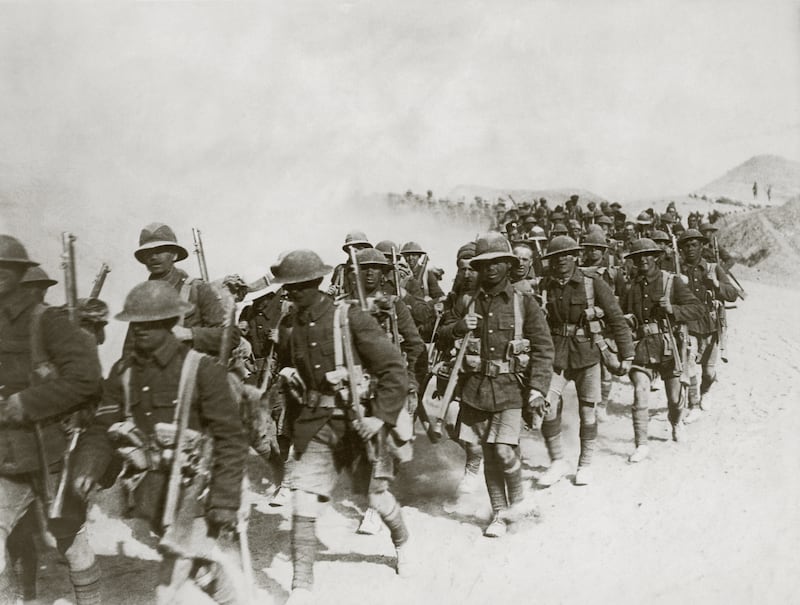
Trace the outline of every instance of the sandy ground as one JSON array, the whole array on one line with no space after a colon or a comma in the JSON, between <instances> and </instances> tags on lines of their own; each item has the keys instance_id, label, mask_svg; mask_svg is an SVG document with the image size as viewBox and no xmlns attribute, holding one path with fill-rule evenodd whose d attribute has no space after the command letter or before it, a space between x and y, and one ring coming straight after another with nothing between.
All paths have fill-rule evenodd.
<instances>
[{"instance_id":1,"label":"sandy ground","mask_svg":"<svg viewBox=\"0 0 800 605\"><path fill-rule=\"evenodd\" d=\"M453 442L432 445L420 435L414 461L405 466L394 490L403 505L419 567L414 579L400 580L393 572L394 554L387 531L371 537L354 534L365 501L348 493L348 480L343 477L337 498L319 520L320 555L316 567L316 591L320 603L399 603L471 604L523 602L558 603L796 603L800 568L800 459L796 436L800 428L800 415L793 413L800 390L800 324L791 320L800 292L748 282L749 299L730 312L729 363L719 365L720 382L713 388L713 408L690 428L690 443L678 445L671 441L662 389L652 394L651 459L634 466L625 460L632 449L630 410L633 392L627 381L615 383L609 419L601 425L593 485L577 488L568 480L533 494L538 506L538 517L519 523L509 535L499 541L481 537L489 512L486 488L458 501L453 498L463 466L463 454ZM151 541L135 539L126 523L112 518L116 493L106 493L92 512L90 532L104 571L104 598L107 603L136 604L152 601L158 561ZM260 603L284 602L291 582L289 510L268 508L265 497L272 489L255 458L251 465L255 486L250 538ZM52 553L45 558L40 577L41 603L48 603L70 592L65 567ZM525 475L531 485L548 461L541 437L528 432L524 437ZM566 395L565 432L568 461L577 462L577 415L574 390Z\"/></svg>"}]
</instances>

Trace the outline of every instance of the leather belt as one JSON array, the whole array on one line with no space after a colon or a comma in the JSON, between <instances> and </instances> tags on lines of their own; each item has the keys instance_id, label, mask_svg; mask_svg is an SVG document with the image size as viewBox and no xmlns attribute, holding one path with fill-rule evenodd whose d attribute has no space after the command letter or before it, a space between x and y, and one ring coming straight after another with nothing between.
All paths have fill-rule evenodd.
<instances>
[{"instance_id":1,"label":"leather belt","mask_svg":"<svg viewBox=\"0 0 800 605\"><path fill-rule=\"evenodd\" d=\"M649 335L655 335L663 333L661 327L657 322L644 322L638 326L637 330L637 334L638 338L642 338Z\"/></svg>"},{"instance_id":2,"label":"leather belt","mask_svg":"<svg viewBox=\"0 0 800 605\"><path fill-rule=\"evenodd\" d=\"M477 373L483 374L484 376L491 377L497 376L503 374L508 374L512 373L511 364L507 361L491 360L485 361L485 360L481 362L480 370Z\"/></svg>"},{"instance_id":3,"label":"leather belt","mask_svg":"<svg viewBox=\"0 0 800 605\"><path fill-rule=\"evenodd\" d=\"M584 329L575 324L564 323L559 325L558 327L551 327L551 333L552 335L568 337L575 336L586 336Z\"/></svg>"}]
</instances>

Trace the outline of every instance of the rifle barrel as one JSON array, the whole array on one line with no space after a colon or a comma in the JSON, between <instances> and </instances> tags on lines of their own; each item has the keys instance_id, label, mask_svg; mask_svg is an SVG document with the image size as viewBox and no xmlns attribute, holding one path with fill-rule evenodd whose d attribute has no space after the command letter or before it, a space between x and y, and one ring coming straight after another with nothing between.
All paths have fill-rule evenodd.
<instances>
[{"instance_id":1,"label":"rifle barrel","mask_svg":"<svg viewBox=\"0 0 800 605\"><path fill-rule=\"evenodd\" d=\"M367 311L367 304L365 290L360 278L360 272L357 260L355 248L351 246L349 249L349 253L353 271L354 273L356 289L360 306L362 310Z\"/></svg>"},{"instance_id":2,"label":"rifle barrel","mask_svg":"<svg viewBox=\"0 0 800 605\"><path fill-rule=\"evenodd\" d=\"M74 245L76 238L71 232L62 232L62 267L64 272L66 304L70 320L74 322L77 317L77 286L75 262Z\"/></svg>"},{"instance_id":3,"label":"rifle barrel","mask_svg":"<svg viewBox=\"0 0 800 605\"><path fill-rule=\"evenodd\" d=\"M92 289L90 293L90 298L99 298L101 292L105 282L107 274L109 273L111 269L107 263L103 262L99 271L93 283Z\"/></svg>"},{"instance_id":4,"label":"rifle barrel","mask_svg":"<svg viewBox=\"0 0 800 605\"><path fill-rule=\"evenodd\" d=\"M204 251L200 229L192 228L193 239L194 243L195 253L197 254L199 267L202 279L207 282L210 282Z\"/></svg>"}]
</instances>

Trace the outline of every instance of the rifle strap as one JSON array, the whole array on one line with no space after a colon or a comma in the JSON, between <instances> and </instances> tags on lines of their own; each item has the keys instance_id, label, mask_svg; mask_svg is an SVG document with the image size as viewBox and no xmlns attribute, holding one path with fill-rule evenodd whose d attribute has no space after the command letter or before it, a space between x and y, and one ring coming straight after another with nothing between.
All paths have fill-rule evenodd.
<instances>
[{"instance_id":1,"label":"rifle strap","mask_svg":"<svg viewBox=\"0 0 800 605\"><path fill-rule=\"evenodd\" d=\"M121 376L121 382L123 391L124 403L124 416L126 420L132 420L132 414L131 383L131 367L126 367Z\"/></svg>"},{"instance_id":2,"label":"rifle strap","mask_svg":"<svg viewBox=\"0 0 800 605\"><path fill-rule=\"evenodd\" d=\"M176 424L181 423L181 415L185 414L188 420L188 411L195 397L199 367L200 362L205 355L193 349L189 349L182 366L177 397L177 403L175 411L175 420Z\"/></svg>"},{"instance_id":3,"label":"rifle strap","mask_svg":"<svg viewBox=\"0 0 800 605\"><path fill-rule=\"evenodd\" d=\"M515 289L514 288L513 295L514 317L514 340L521 340L523 336L523 305L522 294Z\"/></svg>"},{"instance_id":4,"label":"rifle strap","mask_svg":"<svg viewBox=\"0 0 800 605\"><path fill-rule=\"evenodd\" d=\"M585 293L586 298L587 302L586 308L593 308L595 305L595 296L594 281L592 277L585 275L583 277Z\"/></svg>"},{"instance_id":5,"label":"rifle strap","mask_svg":"<svg viewBox=\"0 0 800 605\"><path fill-rule=\"evenodd\" d=\"M340 302L335 306L333 321L333 333L334 355L335 365L337 370L345 367L346 363L344 358L343 343L343 332L342 328L343 322L342 314L349 313L349 303L345 302Z\"/></svg>"}]
</instances>

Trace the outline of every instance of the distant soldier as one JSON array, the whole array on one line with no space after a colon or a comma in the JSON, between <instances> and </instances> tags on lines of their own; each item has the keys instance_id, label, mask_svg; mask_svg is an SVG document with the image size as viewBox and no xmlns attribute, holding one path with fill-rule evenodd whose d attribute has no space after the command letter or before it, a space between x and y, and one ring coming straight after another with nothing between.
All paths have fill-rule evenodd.
<instances>
[{"instance_id":1,"label":"distant soldier","mask_svg":"<svg viewBox=\"0 0 800 605\"><path fill-rule=\"evenodd\" d=\"M659 267L664 270L670 273L676 273L676 264L674 256L674 251L672 245L672 239L665 231L656 230L651 233L650 238L662 249L664 253L659 260Z\"/></svg>"},{"instance_id":2,"label":"distant soldier","mask_svg":"<svg viewBox=\"0 0 800 605\"><path fill-rule=\"evenodd\" d=\"M568 382L574 382L577 391L580 426L580 453L575 480L575 485L586 485L592 482L591 466L597 433L596 406L601 403L601 351L599 345L605 345L604 332L607 327L615 342L622 374L629 371L633 357L633 348L630 333L612 289L595 270L586 274L576 265L581 248L572 238L562 236L552 239L545 256L549 261L549 273L540 286L546 299L547 321L555 349L553 372L544 410L544 419L541 430L552 463L538 481L539 485L550 486L560 480L570 470L564 458L561 442L562 393Z\"/></svg>"},{"instance_id":3,"label":"distant soldier","mask_svg":"<svg viewBox=\"0 0 800 605\"><path fill-rule=\"evenodd\" d=\"M579 203L579 197L577 194L573 194L565 203L566 220L574 220L581 224L583 220L583 211Z\"/></svg>"},{"instance_id":4,"label":"distant soldier","mask_svg":"<svg viewBox=\"0 0 800 605\"><path fill-rule=\"evenodd\" d=\"M770 185L768 185L766 192L767 193L768 201L771 202L771 198L772 186Z\"/></svg>"},{"instance_id":5,"label":"distant soldier","mask_svg":"<svg viewBox=\"0 0 800 605\"><path fill-rule=\"evenodd\" d=\"M752 191L754 200L758 199L757 198L758 192L758 185L756 181L755 180L752 187Z\"/></svg>"},{"instance_id":6,"label":"distant soldier","mask_svg":"<svg viewBox=\"0 0 800 605\"><path fill-rule=\"evenodd\" d=\"M570 219L568 222L568 233L571 238L579 243L583 236L583 228L580 221L576 219Z\"/></svg>"},{"instance_id":7,"label":"distant soldier","mask_svg":"<svg viewBox=\"0 0 800 605\"><path fill-rule=\"evenodd\" d=\"M284 357L297 371L293 393L296 401L292 429L295 456L291 480L293 501L292 538L292 557L294 568L290 604L310 602L313 583L313 568L318 546L315 528L321 502L329 501L340 471L353 462L354 453L366 450L373 460L369 490L369 502L389 528L397 555L397 572L403 576L409 572L408 532L399 505L389 489L394 467L385 447L393 441L401 410L406 406L408 379L401 355L392 345L374 318L356 306L338 304L318 289L323 278L331 269L311 250L296 250L283 255L271 269L276 281L283 284L297 311L291 318L289 341L281 343ZM360 413L364 383L350 384L362 366L374 380L374 396L367 401L366 416Z\"/></svg>"},{"instance_id":8,"label":"distant soldier","mask_svg":"<svg viewBox=\"0 0 800 605\"><path fill-rule=\"evenodd\" d=\"M59 282L50 278L43 269L37 266L33 266L27 269L20 283L21 287L31 292L38 303L43 303L48 289Z\"/></svg>"},{"instance_id":9,"label":"distant soldier","mask_svg":"<svg viewBox=\"0 0 800 605\"><path fill-rule=\"evenodd\" d=\"M16 602L6 552L7 539L18 522L38 499L46 513L59 484L62 463L68 446L68 436L62 421L71 413L79 412L91 413L101 385L100 367L95 346L91 339L69 320L66 310L42 305L38 297L21 287L21 281L27 269L36 265L18 240L8 235L0 235L0 340L0 498L0 603ZM58 550L66 558L76 601L80 605L99 604L101 572L89 543L84 524L86 518L88 490L76 476L64 489L65 496L60 517L47 519L47 528L55 538Z\"/></svg>"},{"instance_id":10,"label":"distant soldier","mask_svg":"<svg viewBox=\"0 0 800 605\"><path fill-rule=\"evenodd\" d=\"M677 323L695 320L703 315L703 304L695 298L683 282L658 267L658 260L663 254L663 249L647 237L633 241L626 258L635 264L636 278L630 283L621 303L622 310L629 315L634 334L635 354L629 377L634 387L634 400L632 411L635 444L636 448L629 458L629 462L638 463L649 456L648 436L650 387L653 380L659 375L664 382L668 406L668 417L672 427L672 437L677 443L687 438L684 424L685 406L675 352L680 349L673 331Z\"/></svg>"},{"instance_id":11,"label":"distant soldier","mask_svg":"<svg viewBox=\"0 0 800 605\"><path fill-rule=\"evenodd\" d=\"M198 351L218 356L226 317L221 297L212 286L199 279L189 277L187 273L173 265L177 262L184 260L189 256L187 250L177 243L177 239L172 229L163 223L151 223L142 229L139 239L139 246L134 253L137 260L145 265L150 275L149 279L163 281L171 285L179 294L182 300L190 304L185 316L181 316L173 327L175 337ZM125 342L123 354L129 350L132 342L132 335L130 329ZM233 329L232 346L238 345L238 329Z\"/></svg>"},{"instance_id":12,"label":"distant soldier","mask_svg":"<svg viewBox=\"0 0 800 605\"><path fill-rule=\"evenodd\" d=\"M649 237L650 233L653 228L653 221L651 216L646 212L642 212L637 216L636 225L636 231L637 237Z\"/></svg>"},{"instance_id":13,"label":"distant soldier","mask_svg":"<svg viewBox=\"0 0 800 605\"><path fill-rule=\"evenodd\" d=\"M441 301L445 296L438 282L442 279L443 274L442 270L428 265L428 256L426 251L416 242L410 241L403 244L400 251L413 273L412 279L416 280L421 287L424 298L436 301Z\"/></svg>"},{"instance_id":14,"label":"distant soldier","mask_svg":"<svg viewBox=\"0 0 800 605\"><path fill-rule=\"evenodd\" d=\"M553 347L542 311L532 296L519 294L510 283L509 275L518 262L502 234L490 232L476 241L476 256L469 262L479 272L479 288L474 296L456 301L452 309L443 320L442 335L451 342L466 338L465 366L454 371L464 370L461 385L460 438L471 443L479 443L483 446L485 479L494 516L483 534L488 537L498 537L506 534L508 522L523 514L527 505L522 480L519 444L524 408L526 417L531 419L534 409L542 407L549 386L553 355Z\"/></svg>"},{"instance_id":15,"label":"distant soldier","mask_svg":"<svg viewBox=\"0 0 800 605\"><path fill-rule=\"evenodd\" d=\"M342 247L343 252L347 255L345 261L334 268L331 280L331 284L326 292L335 298L351 295L353 286L352 281L352 275L350 269L350 250L353 249L357 251L361 249L373 247L364 232L354 230L346 234L345 241Z\"/></svg>"},{"instance_id":16,"label":"distant soldier","mask_svg":"<svg viewBox=\"0 0 800 605\"><path fill-rule=\"evenodd\" d=\"M730 253L723 247L718 242L716 234L719 230L715 224L708 222L704 222L699 225L698 231L706 238L707 242L703 247L702 254L703 259L708 262L718 263L727 271L731 269L735 263L735 261Z\"/></svg>"},{"instance_id":17,"label":"distant soldier","mask_svg":"<svg viewBox=\"0 0 800 605\"><path fill-rule=\"evenodd\" d=\"M163 556L157 591L158 602L165 605L177 601L177 594L193 582L219 603L240 603L247 590L231 572L235 567L218 551L217 538L233 534L237 523L247 446L239 414L228 385L225 369L213 358L192 350L172 332L180 316L189 312L191 308L167 282L156 280L138 284L127 295L123 310L115 319L131 323L132 347L113 367L105 386L102 403L76 454L88 470L76 480L87 489L105 472L115 447L125 464L124 483L132 517L145 519L161 538L159 549ZM183 491L171 508L167 508L177 437L186 449L186 465L176 477ZM189 416L186 427L178 427L182 414ZM207 496L202 498L206 478L210 476Z\"/></svg>"},{"instance_id":18,"label":"distant soldier","mask_svg":"<svg viewBox=\"0 0 800 605\"><path fill-rule=\"evenodd\" d=\"M689 335L697 340L697 358L700 365L702 375L698 383L697 371L692 374L689 390L690 423L698 418L702 409L708 409L710 405L708 391L716 380L716 364L719 354L720 332L722 328L720 321L720 313L724 313L724 302L736 302L737 292L721 265L705 261L702 257L702 249L707 240L701 233L693 229L689 229L680 235L679 244L683 259L681 270L690 291L703 305L703 313L698 317L693 317L688 323Z\"/></svg>"},{"instance_id":19,"label":"distant soldier","mask_svg":"<svg viewBox=\"0 0 800 605\"><path fill-rule=\"evenodd\" d=\"M513 254L517 257L518 261L516 268L512 269L509 279L514 286L520 293L533 295L539 281L533 269L534 253L528 245L519 243L513 247Z\"/></svg>"}]
</instances>

